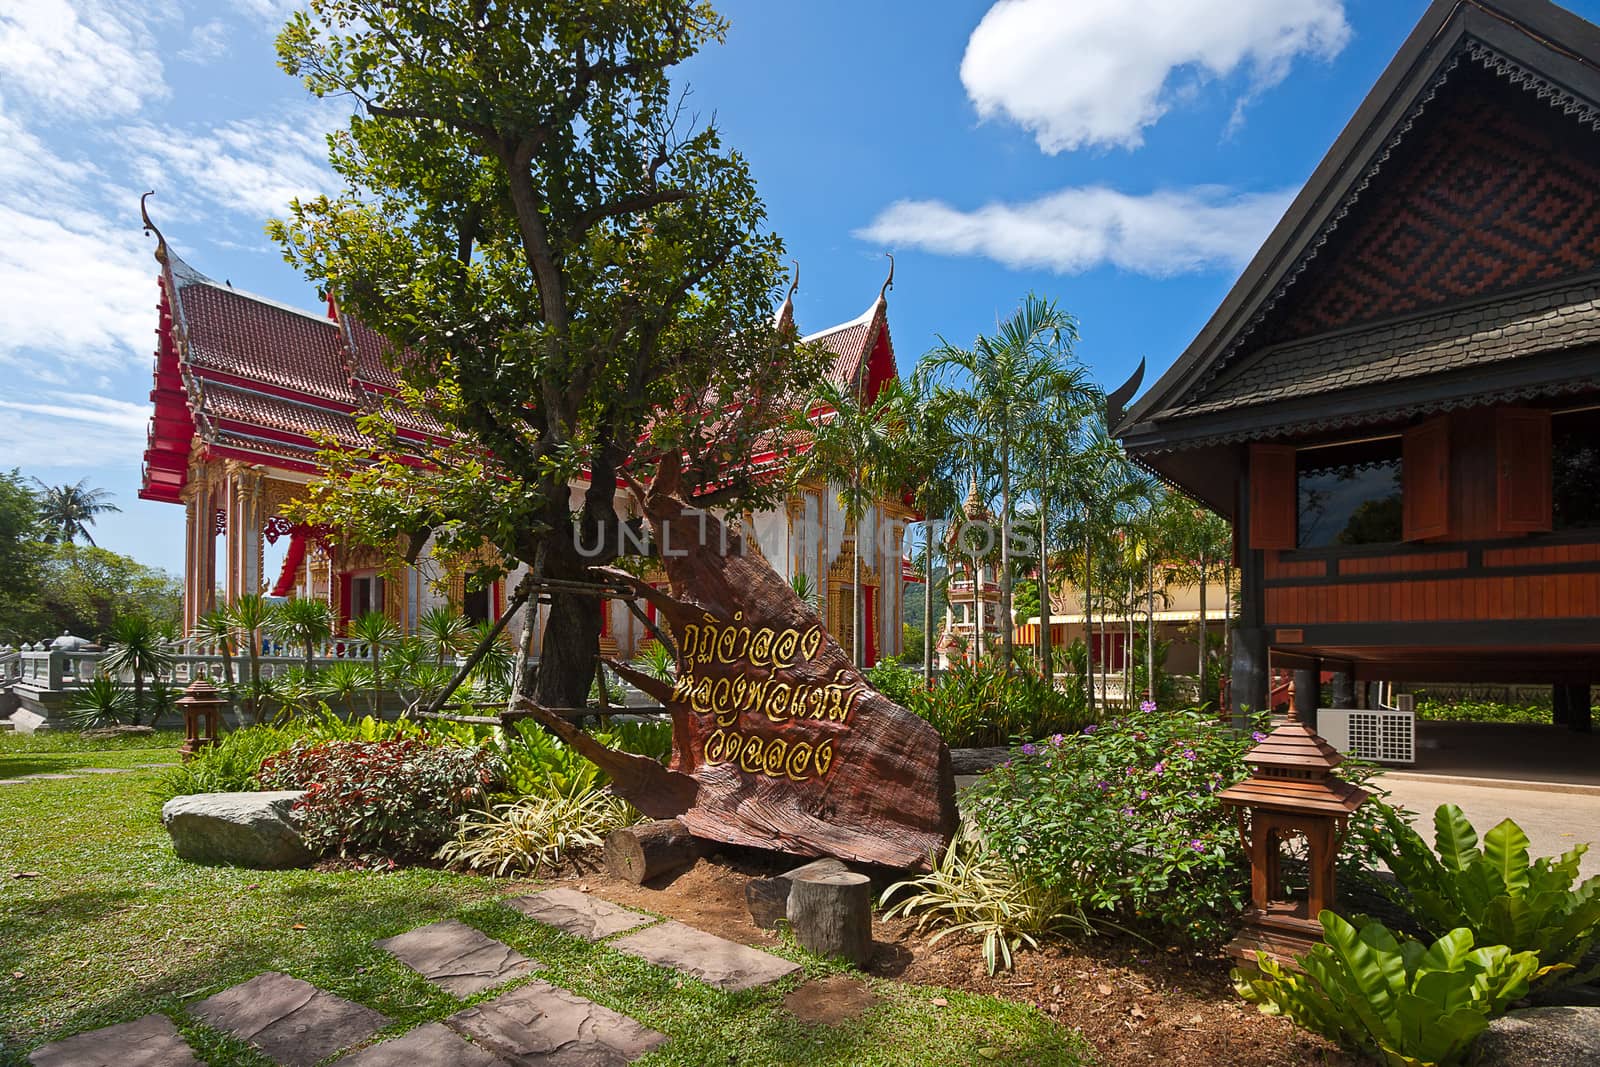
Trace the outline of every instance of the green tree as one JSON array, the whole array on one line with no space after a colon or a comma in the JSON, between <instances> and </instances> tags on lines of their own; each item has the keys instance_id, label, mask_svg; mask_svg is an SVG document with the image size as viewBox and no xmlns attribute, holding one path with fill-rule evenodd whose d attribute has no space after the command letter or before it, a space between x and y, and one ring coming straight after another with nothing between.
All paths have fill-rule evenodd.
<instances>
[{"instance_id":1,"label":"green tree","mask_svg":"<svg viewBox=\"0 0 1600 1067\"><path fill-rule=\"evenodd\" d=\"M43 547L41 580L36 598L53 633L67 631L89 638L108 638L116 620L127 615L142 615L160 630L182 617L182 581L159 569L148 567L133 559L96 546L65 542Z\"/></svg>"},{"instance_id":2,"label":"green tree","mask_svg":"<svg viewBox=\"0 0 1600 1067\"><path fill-rule=\"evenodd\" d=\"M298 597L277 605L272 611L266 623L266 631L276 639L300 647L303 653L305 678L309 684L313 674L314 654L316 646L325 643L332 636L334 623L332 611L326 601Z\"/></svg>"},{"instance_id":3,"label":"green tree","mask_svg":"<svg viewBox=\"0 0 1600 1067\"><path fill-rule=\"evenodd\" d=\"M891 436L902 475L902 484L911 487L913 505L922 513L922 548L917 560L923 575L921 658L925 685L931 685L935 639L939 629L935 607L937 572L936 540L938 528L951 514L958 503L957 478L960 442L953 433L946 413L939 405L936 387L926 368L919 365L896 393L900 405L891 424Z\"/></svg>"},{"instance_id":4,"label":"green tree","mask_svg":"<svg viewBox=\"0 0 1600 1067\"><path fill-rule=\"evenodd\" d=\"M157 677L172 666L174 657L157 627L142 615L128 615L117 619L112 625L110 642L101 661L102 668L115 676L128 671L133 677L133 725L138 725L144 706L144 679L147 674Z\"/></svg>"},{"instance_id":5,"label":"green tree","mask_svg":"<svg viewBox=\"0 0 1600 1067\"><path fill-rule=\"evenodd\" d=\"M6 473L0 472L0 642L15 644L37 640L44 635L48 622L40 608L40 591L45 550L40 543L38 500L17 470Z\"/></svg>"},{"instance_id":6,"label":"green tree","mask_svg":"<svg viewBox=\"0 0 1600 1067\"><path fill-rule=\"evenodd\" d=\"M724 148L714 124L693 128L669 72L726 31L704 0L655 0L649 3L446 0L311 0L277 39L281 63L314 93L352 96L362 109L330 142L330 162L347 186L341 196L298 203L270 228L290 261L336 296L339 307L389 340L403 381L397 403L426 410L453 435L421 465L400 460L390 412L363 421L380 445L370 454L324 454L327 476L310 489L298 515L327 525L342 539L393 549L431 535L436 552L469 554L489 543L540 580L587 581L590 567L629 551L615 503L617 476L626 463L641 477L663 453L689 457L685 484L703 506L742 510L776 503L785 487L759 475L751 445L785 421L785 406L819 371L772 315L782 255L743 157ZM537 678L517 677L515 694L555 707L581 706L592 677L600 627L592 598L563 590L551 593ZM570 484L587 473L586 489L574 515Z\"/></svg>"},{"instance_id":7,"label":"green tree","mask_svg":"<svg viewBox=\"0 0 1600 1067\"><path fill-rule=\"evenodd\" d=\"M69 485L51 486L35 477L40 492L38 505L45 544L74 543L80 535L90 546L96 545L87 527L94 525L99 514L120 512L121 508L109 502L110 491L89 487L86 478Z\"/></svg>"},{"instance_id":8,"label":"green tree","mask_svg":"<svg viewBox=\"0 0 1600 1067\"><path fill-rule=\"evenodd\" d=\"M1041 414L1062 379L1064 355L1076 338L1076 321L1051 301L1030 293L1018 309L991 334L981 335L966 349L942 339L926 359L926 366L945 381L945 409L968 424L992 451L1000 489L999 569L1002 659L1010 670L1013 661L1012 596L1013 574L1011 565L1014 456L1027 447L1028 434L1042 422Z\"/></svg>"},{"instance_id":9,"label":"green tree","mask_svg":"<svg viewBox=\"0 0 1600 1067\"><path fill-rule=\"evenodd\" d=\"M232 658L235 646L234 627L226 609L216 609L198 617L190 632L191 637L206 644L215 646L221 658L226 688L231 694L235 687L235 682Z\"/></svg>"},{"instance_id":10,"label":"green tree","mask_svg":"<svg viewBox=\"0 0 1600 1067\"><path fill-rule=\"evenodd\" d=\"M442 664L447 656L452 657L468 647L467 642L472 633L472 625L465 617L447 605L437 605L422 614L418 621L418 628L426 646L434 655L437 663Z\"/></svg>"}]
</instances>

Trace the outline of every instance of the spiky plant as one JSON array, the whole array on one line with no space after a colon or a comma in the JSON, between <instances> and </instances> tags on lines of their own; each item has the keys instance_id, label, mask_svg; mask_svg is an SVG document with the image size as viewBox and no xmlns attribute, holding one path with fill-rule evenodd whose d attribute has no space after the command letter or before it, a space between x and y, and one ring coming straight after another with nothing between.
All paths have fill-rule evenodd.
<instances>
[{"instance_id":1,"label":"spiky plant","mask_svg":"<svg viewBox=\"0 0 1600 1067\"><path fill-rule=\"evenodd\" d=\"M445 605L438 605L423 613L418 620L418 630L425 644L438 663L443 663L447 657L453 657L465 648L471 634L471 623L462 615Z\"/></svg>"},{"instance_id":2,"label":"spiky plant","mask_svg":"<svg viewBox=\"0 0 1600 1067\"><path fill-rule=\"evenodd\" d=\"M133 678L132 711L133 725L139 725L144 703L144 681L146 674L159 675L161 671L171 669L174 657L159 635L156 626L146 617L139 615L127 615L116 620L111 627L111 641L101 661L102 669L114 675L130 672Z\"/></svg>"},{"instance_id":3,"label":"spiky plant","mask_svg":"<svg viewBox=\"0 0 1600 1067\"><path fill-rule=\"evenodd\" d=\"M384 677L383 664L384 651L398 642L401 636L399 629L387 615L380 611L369 611L351 620L348 626L348 636L368 647L371 678L370 709L373 715L379 714Z\"/></svg>"},{"instance_id":4,"label":"spiky plant","mask_svg":"<svg viewBox=\"0 0 1600 1067\"><path fill-rule=\"evenodd\" d=\"M299 647L302 651L305 676L309 679L314 669L314 651L316 646L326 642L332 635L334 622L332 612L328 604L320 599L296 598L275 606L266 624L267 632L279 641Z\"/></svg>"},{"instance_id":5,"label":"spiky plant","mask_svg":"<svg viewBox=\"0 0 1600 1067\"><path fill-rule=\"evenodd\" d=\"M247 705L252 723L258 725L262 722L260 660L260 639L262 630L272 615L273 607L269 601L257 594L244 594L237 598L226 610L232 629L246 649L249 666L249 674L246 691Z\"/></svg>"}]
</instances>

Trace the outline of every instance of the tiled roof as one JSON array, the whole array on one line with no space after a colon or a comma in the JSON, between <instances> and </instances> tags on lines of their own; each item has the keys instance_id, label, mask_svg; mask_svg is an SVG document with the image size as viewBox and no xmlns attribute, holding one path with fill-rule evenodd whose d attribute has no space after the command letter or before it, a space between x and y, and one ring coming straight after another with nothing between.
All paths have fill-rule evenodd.
<instances>
[{"instance_id":1,"label":"tiled roof","mask_svg":"<svg viewBox=\"0 0 1600 1067\"><path fill-rule=\"evenodd\" d=\"M801 342L820 345L836 357L829 369L829 379L836 387L845 388L857 383L877 338L880 326L887 328L882 319L885 308L880 300L875 302L864 314L856 319L801 338Z\"/></svg>"},{"instance_id":2,"label":"tiled roof","mask_svg":"<svg viewBox=\"0 0 1600 1067\"><path fill-rule=\"evenodd\" d=\"M1372 327L1323 335L1310 341L1270 346L1232 369L1210 387L1197 401L1157 415L1161 417L1188 417L1257 406L1288 399L1491 365L1535 354L1600 343L1600 280L1553 288L1512 298L1488 301L1443 312Z\"/></svg>"},{"instance_id":3,"label":"tiled roof","mask_svg":"<svg viewBox=\"0 0 1600 1067\"><path fill-rule=\"evenodd\" d=\"M196 281L178 286L184 321L187 363L192 370L215 371L249 381L355 405L362 399L345 368L345 353L337 324L323 316L295 310L206 281Z\"/></svg>"}]
</instances>

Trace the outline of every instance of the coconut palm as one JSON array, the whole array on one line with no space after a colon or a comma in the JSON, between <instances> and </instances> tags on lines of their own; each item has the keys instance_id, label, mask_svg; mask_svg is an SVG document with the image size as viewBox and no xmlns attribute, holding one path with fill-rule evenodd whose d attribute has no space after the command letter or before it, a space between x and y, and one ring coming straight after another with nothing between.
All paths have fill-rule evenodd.
<instances>
[{"instance_id":1,"label":"coconut palm","mask_svg":"<svg viewBox=\"0 0 1600 1067\"><path fill-rule=\"evenodd\" d=\"M992 335L981 335L966 349L942 339L924 361L940 383L941 403L950 414L967 424L991 448L1000 491L1000 560L1001 654L1007 670L1013 669L1011 530L1014 457L1029 446L1029 435L1040 425L1046 402L1060 386L1065 360L1076 337L1076 320L1051 301L1030 293L1011 317L1000 323Z\"/></svg>"},{"instance_id":2,"label":"coconut palm","mask_svg":"<svg viewBox=\"0 0 1600 1067\"><path fill-rule=\"evenodd\" d=\"M368 647L371 686L370 703L372 714L377 715L380 709L383 684L383 655L385 648L396 644L401 636L397 626L387 615L380 611L369 611L351 620L348 626L348 637Z\"/></svg>"},{"instance_id":3,"label":"coconut palm","mask_svg":"<svg viewBox=\"0 0 1600 1067\"><path fill-rule=\"evenodd\" d=\"M266 623L266 631L278 641L300 647L303 653L303 666L305 678L309 681L313 673L315 648L329 639L333 631L333 616L327 602L308 598L296 598L275 606Z\"/></svg>"},{"instance_id":4,"label":"coconut palm","mask_svg":"<svg viewBox=\"0 0 1600 1067\"><path fill-rule=\"evenodd\" d=\"M132 704L133 725L138 725L144 706L144 681L146 674L157 676L163 671L171 668L174 658L159 634L158 628L146 617L139 615L127 615L116 620L112 625L108 647L101 661L102 669L115 676L129 671L133 677Z\"/></svg>"},{"instance_id":5,"label":"coconut palm","mask_svg":"<svg viewBox=\"0 0 1600 1067\"><path fill-rule=\"evenodd\" d=\"M249 676L247 682L247 705L252 723L259 725L262 721L260 661L260 642L262 631L272 617L274 609L271 603L258 594L242 594L225 611L234 634L246 650L249 667Z\"/></svg>"},{"instance_id":6,"label":"coconut palm","mask_svg":"<svg viewBox=\"0 0 1600 1067\"><path fill-rule=\"evenodd\" d=\"M49 543L74 543L79 535L93 547L95 543L88 529L100 514L121 512L121 508L108 502L112 494L107 490L88 487L86 477L71 485L51 486L36 478L34 482L40 487L39 508L44 542Z\"/></svg>"},{"instance_id":7,"label":"coconut palm","mask_svg":"<svg viewBox=\"0 0 1600 1067\"><path fill-rule=\"evenodd\" d=\"M932 616L935 573L935 544L937 528L958 504L958 444L945 413L938 404L932 378L922 366L917 367L898 393L902 403L891 425L891 433L902 468L903 483L912 487L913 501L922 514L923 549L921 559L924 586L923 671L925 684L931 685L935 626Z\"/></svg>"}]
</instances>

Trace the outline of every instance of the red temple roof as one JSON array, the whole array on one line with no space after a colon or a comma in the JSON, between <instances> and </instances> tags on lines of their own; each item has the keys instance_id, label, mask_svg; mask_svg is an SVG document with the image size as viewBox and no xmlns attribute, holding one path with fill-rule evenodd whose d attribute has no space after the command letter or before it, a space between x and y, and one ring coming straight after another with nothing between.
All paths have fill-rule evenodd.
<instances>
[{"instance_id":1,"label":"red temple roof","mask_svg":"<svg viewBox=\"0 0 1600 1067\"><path fill-rule=\"evenodd\" d=\"M302 310L216 282L188 266L160 240L156 258L163 264L151 418L140 497L155 500L180 502L193 451L307 473L319 472L316 456L325 437L352 448L372 447L375 442L361 432L356 421L396 392L401 382L391 367L393 348L381 335L348 316L339 317L331 299L327 314ZM802 339L822 346L836 357L828 375L838 386L860 383L869 402L896 372L886 319L886 301L882 294L861 317ZM448 429L424 412L390 408L402 442L419 454L447 440ZM805 435L782 430L758 447L757 463L775 463L806 448Z\"/></svg>"}]
</instances>

